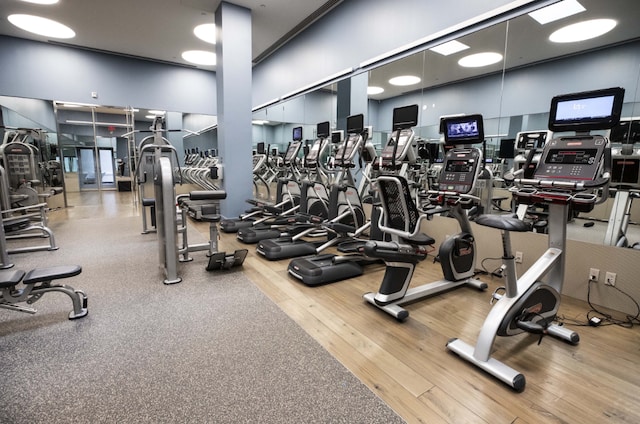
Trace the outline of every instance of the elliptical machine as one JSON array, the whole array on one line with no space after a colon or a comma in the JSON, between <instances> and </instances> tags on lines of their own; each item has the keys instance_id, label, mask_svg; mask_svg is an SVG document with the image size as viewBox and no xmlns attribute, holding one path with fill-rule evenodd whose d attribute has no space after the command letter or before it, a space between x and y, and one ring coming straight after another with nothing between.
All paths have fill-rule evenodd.
<instances>
[{"instance_id":1,"label":"elliptical machine","mask_svg":"<svg viewBox=\"0 0 640 424\"><path fill-rule=\"evenodd\" d=\"M429 191L430 202L441 206L420 214L413 200L407 180L400 176L382 176L377 179L385 223L380 221L380 229L392 236L392 242L368 242L364 248L365 254L370 257L383 259L387 265L382 283L377 293L367 293L363 296L366 301L388 313L400 321L405 320L409 314L401 305L466 285L482 290L487 289L487 284L473 278L475 274L475 243L467 211L478 203L480 199L470 194L474 189L476 181L482 167L482 153L479 148L454 146L482 142L484 138L482 115L469 115L443 118L441 125L445 134L445 143L452 148L447 152L439 180L439 191ZM431 215L446 212L458 221L462 231L441 243L438 255L445 279L408 289L416 264L427 256L426 247L434 243L432 238L420 232L420 223Z\"/></svg>"},{"instance_id":2,"label":"elliptical machine","mask_svg":"<svg viewBox=\"0 0 640 424\"><path fill-rule=\"evenodd\" d=\"M575 131L575 135L557 137L546 144L532 179L515 179L514 183L519 189L512 194L522 203L544 202L549 205L549 248L519 279L516 274L516 266L509 235L511 231L528 231L529 225L511 215L481 215L475 219L477 224L500 229L502 234L504 287L493 292L492 301L497 300L481 328L475 348L459 339L451 339L447 344L448 349L507 384L518 391L524 390L526 381L524 375L490 356L496 336L510 336L525 332L553 336L574 344L579 343L579 334L564 327L551 324L558 311L564 275L566 240L566 227L569 207L586 212L592 210L597 201L605 201L608 195L610 160L609 139L599 135L591 135L588 131L612 128L619 121L624 93L621 87L553 97L548 128L554 132ZM604 187L598 200L597 189Z\"/></svg>"}]
</instances>

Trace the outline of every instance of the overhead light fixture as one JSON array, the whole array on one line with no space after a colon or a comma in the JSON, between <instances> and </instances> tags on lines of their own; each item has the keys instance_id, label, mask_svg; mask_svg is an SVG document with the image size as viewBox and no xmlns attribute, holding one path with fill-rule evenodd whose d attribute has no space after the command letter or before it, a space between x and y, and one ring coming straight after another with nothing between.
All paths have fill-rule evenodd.
<instances>
[{"instance_id":1,"label":"overhead light fixture","mask_svg":"<svg viewBox=\"0 0 640 424\"><path fill-rule=\"evenodd\" d=\"M197 50L190 50L182 53L182 58L186 61L199 65L208 66L212 66L216 65L216 57L215 53L205 51Z\"/></svg>"},{"instance_id":2,"label":"overhead light fixture","mask_svg":"<svg viewBox=\"0 0 640 424\"><path fill-rule=\"evenodd\" d=\"M418 83L422 80L419 77L410 75L403 75L405 76L400 76L392 78L388 81L390 85L399 86L404 86L413 85Z\"/></svg>"},{"instance_id":3,"label":"overhead light fixture","mask_svg":"<svg viewBox=\"0 0 640 424\"><path fill-rule=\"evenodd\" d=\"M148 110L149 114L158 115L165 115L166 111L156 110Z\"/></svg>"},{"instance_id":4,"label":"overhead light fixture","mask_svg":"<svg viewBox=\"0 0 640 424\"><path fill-rule=\"evenodd\" d=\"M576 0L564 0L530 13L529 16L538 22L543 25L587 10Z\"/></svg>"},{"instance_id":5,"label":"overhead light fixture","mask_svg":"<svg viewBox=\"0 0 640 424\"><path fill-rule=\"evenodd\" d=\"M374 86L368 86L367 90L367 94L370 95L375 95L384 92L384 90L382 87Z\"/></svg>"},{"instance_id":6,"label":"overhead light fixture","mask_svg":"<svg viewBox=\"0 0 640 424\"><path fill-rule=\"evenodd\" d=\"M458 64L463 67L481 67L490 65L501 61L503 57L500 53L492 52L483 52L466 56L462 58L458 61Z\"/></svg>"},{"instance_id":7,"label":"overhead light fixture","mask_svg":"<svg viewBox=\"0 0 640 424\"><path fill-rule=\"evenodd\" d=\"M465 50L470 47L465 44L455 40L451 41L447 42L431 48L429 50L433 51L442 55L446 56Z\"/></svg>"},{"instance_id":8,"label":"overhead light fixture","mask_svg":"<svg viewBox=\"0 0 640 424\"><path fill-rule=\"evenodd\" d=\"M593 19L572 24L559 29L550 35L549 40L556 43L566 43L582 41L598 37L612 30L618 23L612 19Z\"/></svg>"},{"instance_id":9,"label":"overhead light fixture","mask_svg":"<svg viewBox=\"0 0 640 424\"><path fill-rule=\"evenodd\" d=\"M145 115L145 118L150 119L152 120L156 118L156 115Z\"/></svg>"},{"instance_id":10,"label":"overhead light fixture","mask_svg":"<svg viewBox=\"0 0 640 424\"><path fill-rule=\"evenodd\" d=\"M269 121L267 120L254 120L253 119L252 124L259 125L264 125L269 123Z\"/></svg>"},{"instance_id":11,"label":"overhead light fixture","mask_svg":"<svg viewBox=\"0 0 640 424\"><path fill-rule=\"evenodd\" d=\"M216 44L216 29L215 24L208 23L210 24L202 24L195 27L193 31L196 36L200 39L204 41L212 44Z\"/></svg>"},{"instance_id":12,"label":"overhead light fixture","mask_svg":"<svg viewBox=\"0 0 640 424\"><path fill-rule=\"evenodd\" d=\"M50 5L55 4L59 2L59 0L22 0L20 1L31 3L45 5Z\"/></svg>"},{"instance_id":13,"label":"overhead light fixture","mask_svg":"<svg viewBox=\"0 0 640 424\"><path fill-rule=\"evenodd\" d=\"M37 16L24 14L14 14L8 16L8 20L14 25L19 28L32 33L48 37L55 38L66 39L75 37L75 32L70 28L63 24L53 20Z\"/></svg>"}]
</instances>

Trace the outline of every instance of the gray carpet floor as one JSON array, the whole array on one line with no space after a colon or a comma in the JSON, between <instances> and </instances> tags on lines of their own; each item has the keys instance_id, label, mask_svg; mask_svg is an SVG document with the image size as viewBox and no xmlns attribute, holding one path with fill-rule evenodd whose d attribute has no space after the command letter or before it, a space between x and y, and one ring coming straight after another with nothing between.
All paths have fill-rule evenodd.
<instances>
[{"instance_id":1,"label":"gray carpet floor","mask_svg":"<svg viewBox=\"0 0 640 424\"><path fill-rule=\"evenodd\" d=\"M141 235L139 217L66 221L52 224L60 250L11 255L15 268L24 269L61 264L79 264L84 268L81 274L63 282L88 294L89 316L71 322L67 317L72 308L70 299L62 293L48 293L33 305L39 310L33 315L0 309L0 423L239 423L393 423L402 421L392 410L278 308L239 271L211 273L205 271L205 252L194 252L194 262L179 265L183 283L166 287L158 262L158 246L155 234Z\"/></svg>"}]
</instances>

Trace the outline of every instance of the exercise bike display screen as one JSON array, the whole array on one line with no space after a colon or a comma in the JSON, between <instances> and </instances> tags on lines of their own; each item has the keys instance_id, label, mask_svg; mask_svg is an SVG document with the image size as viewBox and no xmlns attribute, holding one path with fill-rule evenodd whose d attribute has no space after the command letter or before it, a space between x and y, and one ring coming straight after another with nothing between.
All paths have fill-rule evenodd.
<instances>
[{"instance_id":1,"label":"exercise bike display screen","mask_svg":"<svg viewBox=\"0 0 640 424\"><path fill-rule=\"evenodd\" d=\"M484 137L483 120L481 115L469 115L457 117L443 118L442 117L441 128L444 134L445 144L454 145L480 143L484 141Z\"/></svg>"},{"instance_id":2,"label":"exercise bike display screen","mask_svg":"<svg viewBox=\"0 0 640 424\"><path fill-rule=\"evenodd\" d=\"M610 129L619 123L624 95L624 88L611 88L609 89L592 91L565 95L554 97L552 100L549 118L549 129L553 131L587 131L599 129Z\"/></svg>"},{"instance_id":3,"label":"exercise bike display screen","mask_svg":"<svg viewBox=\"0 0 640 424\"><path fill-rule=\"evenodd\" d=\"M553 164L591 164L595 163L596 158L598 151L597 149L571 150L557 149L550 149L549 154L548 152L546 163Z\"/></svg>"},{"instance_id":4,"label":"exercise bike display screen","mask_svg":"<svg viewBox=\"0 0 640 424\"><path fill-rule=\"evenodd\" d=\"M450 160L452 161L447 161L446 166L445 172L467 173L473 170L473 165L467 160Z\"/></svg>"}]
</instances>

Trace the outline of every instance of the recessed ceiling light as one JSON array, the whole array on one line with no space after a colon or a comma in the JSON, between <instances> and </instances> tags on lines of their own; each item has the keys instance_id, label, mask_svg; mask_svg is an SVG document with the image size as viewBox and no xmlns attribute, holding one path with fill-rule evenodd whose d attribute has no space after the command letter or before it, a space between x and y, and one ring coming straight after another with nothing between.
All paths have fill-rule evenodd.
<instances>
[{"instance_id":1,"label":"recessed ceiling light","mask_svg":"<svg viewBox=\"0 0 640 424\"><path fill-rule=\"evenodd\" d=\"M150 114L157 115L165 115L166 112L165 111L157 110L150 110L148 111Z\"/></svg>"},{"instance_id":2,"label":"recessed ceiling light","mask_svg":"<svg viewBox=\"0 0 640 424\"><path fill-rule=\"evenodd\" d=\"M145 115L145 118L150 119L155 119L156 117L156 115Z\"/></svg>"},{"instance_id":3,"label":"recessed ceiling light","mask_svg":"<svg viewBox=\"0 0 640 424\"><path fill-rule=\"evenodd\" d=\"M384 89L381 87L373 86L369 86L367 89L367 94L370 95L375 95L384 92Z\"/></svg>"},{"instance_id":4,"label":"recessed ceiling light","mask_svg":"<svg viewBox=\"0 0 640 424\"><path fill-rule=\"evenodd\" d=\"M182 53L182 58L187 61L196 64L201 65L212 66L216 64L216 57L215 53L205 51L195 50L187 51Z\"/></svg>"},{"instance_id":5,"label":"recessed ceiling light","mask_svg":"<svg viewBox=\"0 0 640 424\"><path fill-rule=\"evenodd\" d=\"M391 85L400 86L406 86L416 84L420 82L421 80L419 77L410 75L406 75L404 76L400 76L392 78L388 81Z\"/></svg>"},{"instance_id":6,"label":"recessed ceiling light","mask_svg":"<svg viewBox=\"0 0 640 424\"><path fill-rule=\"evenodd\" d=\"M264 125L270 122L267 120L254 120L253 119L252 124L259 125Z\"/></svg>"},{"instance_id":7,"label":"recessed ceiling light","mask_svg":"<svg viewBox=\"0 0 640 424\"><path fill-rule=\"evenodd\" d=\"M63 39L75 37L75 32L70 28L56 21L36 16L23 14L15 14L8 16L8 20L14 25L26 31L31 32L36 34L53 38L61 38Z\"/></svg>"},{"instance_id":8,"label":"recessed ceiling light","mask_svg":"<svg viewBox=\"0 0 640 424\"><path fill-rule=\"evenodd\" d=\"M196 36L200 39L204 41L212 44L216 44L216 29L215 24L202 24L195 27L193 31Z\"/></svg>"},{"instance_id":9,"label":"recessed ceiling light","mask_svg":"<svg viewBox=\"0 0 640 424\"><path fill-rule=\"evenodd\" d=\"M492 52L484 52L466 56L462 58L458 61L458 64L463 67L481 67L490 65L501 61L503 57L500 53Z\"/></svg>"},{"instance_id":10,"label":"recessed ceiling light","mask_svg":"<svg viewBox=\"0 0 640 424\"><path fill-rule=\"evenodd\" d=\"M538 22L543 25L547 23L555 21L587 10L576 0L564 0L530 13L528 15Z\"/></svg>"},{"instance_id":11,"label":"recessed ceiling light","mask_svg":"<svg viewBox=\"0 0 640 424\"><path fill-rule=\"evenodd\" d=\"M469 48L470 47L458 41L454 40L431 48L429 50L433 51L442 55L447 56Z\"/></svg>"},{"instance_id":12,"label":"recessed ceiling light","mask_svg":"<svg viewBox=\"0 0 640 424\"><path fill-rule=\"evenodd\" d=\"M45 5L49 5L58 3L59 0L22 0L20 1L31 3Z\"/></svg>"},{"instance_id":13,"label":"recessed ceiling light","mask_svg":"<svg viewBox=\"0 0 640 424\"><path fill-rule=\"evenodd\" d=\"M565 43L582 41L598 37L612 30L618 23L612 19L593 19L572 24L559 29L551 34L549 38L550 41L558 43Z\"/></svg>"}]
</instances>

